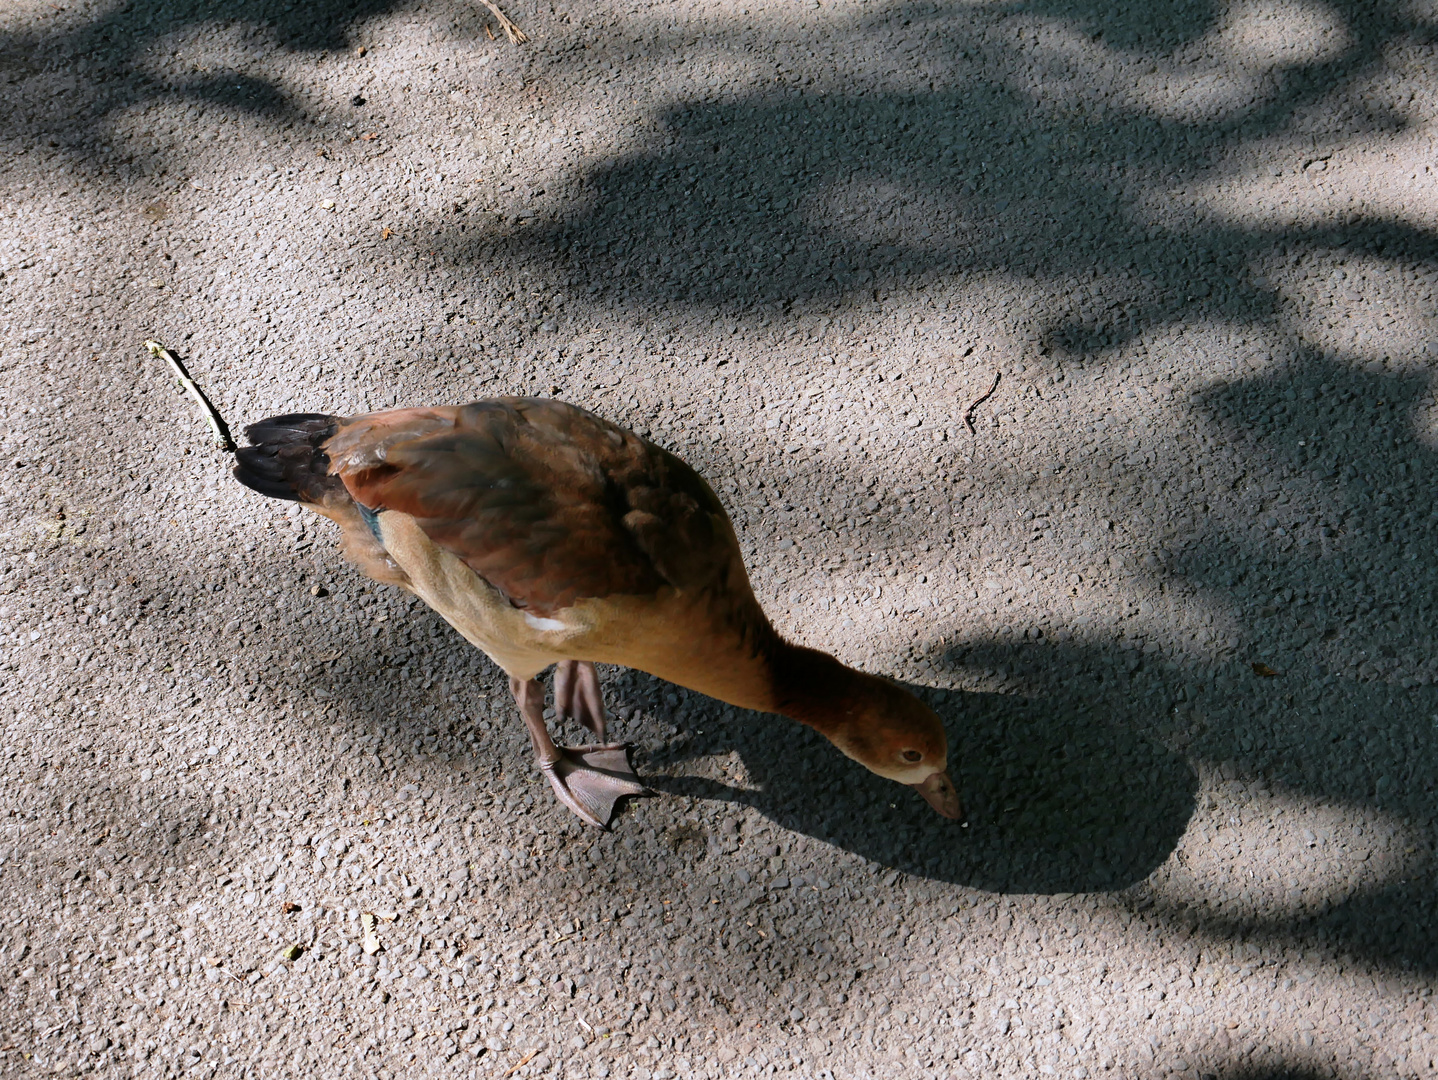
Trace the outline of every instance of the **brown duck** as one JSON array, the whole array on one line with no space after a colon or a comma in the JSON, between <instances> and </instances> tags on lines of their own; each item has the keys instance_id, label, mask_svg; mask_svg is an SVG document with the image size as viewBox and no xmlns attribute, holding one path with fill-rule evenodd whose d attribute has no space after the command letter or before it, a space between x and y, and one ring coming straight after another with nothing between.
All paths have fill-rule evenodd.
<instances>
[{"instance_id":1,"label":"brown duck","mask_svg":"<svg viewBox=\"0 0 1438 1080\"><path fill-rule=\"evenodd\" d=\"M673 454L585 410L553 399L499 398L456 407L398 409L353 417L301 414L268 419L249 427L234 474L243 484L267 496L298 501L340 525L342 552L371 578L411 590L505 670L541 768L561 801L588 823L606 828L618 798L646 791L627 763L626 746L605 744L605 709L594 663L626 665L743 708L785 715L816 729L850 757L881 776L912 786L943 816L961 817L959 799L946 770L946 737L939 717L913 696L887 680L851 669L825 653L787 642L774 630L753 594L730 519L706 481ZM544 691L536 676L555 664L555 712L586 725L600 745L556 746L543 720Z\"/></svg>"}]
</instances>

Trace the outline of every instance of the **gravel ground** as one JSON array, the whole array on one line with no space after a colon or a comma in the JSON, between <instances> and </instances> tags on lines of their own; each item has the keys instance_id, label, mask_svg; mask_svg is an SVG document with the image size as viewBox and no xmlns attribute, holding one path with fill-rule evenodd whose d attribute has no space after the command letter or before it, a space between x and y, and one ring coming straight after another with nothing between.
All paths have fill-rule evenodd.
<instances>
[{"instance_id":1,"label":"gravel ground","mask_svg":"<svg viewBox=\"0 0 1438 1080\"><path fill-rule=\"evenodd\" d=\"M1435 505L1435 7L1425 2L887 4L817 0L506 5L533 42L491 41L483 9L470 3L9 0L0 15L0 1017L0 1073L121 1076L916 1077L1421 1077L1437 1069L1434 773L1438 760ZM784 631L911 685L945 715L971 823L960 829L802 730L618 670L603 673L618 727L659 796L631 804L607 835L582 827L535 777L522 727L496 670L418 603L362 580L338 559L329 523L242 490L142 339L169 342L235 425L287 410L353 411L511 393L558 394L647 433L702 469L731 507L760 595Z\"/></svg>"}]
</instances>

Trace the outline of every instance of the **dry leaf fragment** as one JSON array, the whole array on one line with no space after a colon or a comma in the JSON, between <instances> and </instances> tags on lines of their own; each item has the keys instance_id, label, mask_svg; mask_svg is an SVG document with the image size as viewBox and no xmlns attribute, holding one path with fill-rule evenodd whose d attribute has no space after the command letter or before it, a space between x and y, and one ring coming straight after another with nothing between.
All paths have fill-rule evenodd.
<instances>
[{"instance_id":1,"label":"dry leaf fragment","mask_svg":"<svg viewBox=\"0 0 1438 1080\"><path fill-rule=\"evenodd\" d=\"M1252 662L1251 667L1254 673L1259 676L1266 678L1280 676L1280 672L1265 664L1260 662Z\"/></svg>"},{"instance_id":2,"label":"dry leaf fragment","mask_svg":"<svg viewBox=\"0 0 1438 1080\"><path fill-rule=\"evenodd\" d=\"M286 914L290 914L301 910L301 906L293 901L285 901L282 906L282 912Z\"/></svg>"},{"instance_id":3,"label":"dry leaf fragment","mask_svg":"<svg viewBox=\"0 0 1438 1080\"><path fill-rule=\"evenodd\" d=\"M281 953L282 958L287 961L295 961L301 956L304 950L302 945L297 944L290 944Z\"/></svg>"},{"instance_id":4,"label":"dry leaf fragment","mask_svg":"<svg viewBox=\"0 0 1438 1080\"><path fill-rule=\"evenodd\" d=\"M381 240L387 240L393 234L391 229L388 227L383 227L381 235Z\"/></svg>"},{"instance_id":5,"label":"dry leaf fragment","mask_svg":"<svg viewBox=\"0 0 1438 1080\"><path fill-rule=\"evenodd\" d=\"M363 932L362 949L368 955L373 955L381 950L381 944L376 933L375 917L372 913L366 912L361 914L361 920Z\"/></svg>"},{"instance_id":6,"label":"dry leaf fragment","mask_svg":"<svg viewBox=\"0 0 1438 1080\"><path fill-rule=\"evenodd\" d=\"M499 23L510 42L514 44L523 44L529 40L528 36L503 12L493 0L478 0L482 5L487 8ZM489 27L485 23L487 32Z\"/></svg>"}]
</instances>

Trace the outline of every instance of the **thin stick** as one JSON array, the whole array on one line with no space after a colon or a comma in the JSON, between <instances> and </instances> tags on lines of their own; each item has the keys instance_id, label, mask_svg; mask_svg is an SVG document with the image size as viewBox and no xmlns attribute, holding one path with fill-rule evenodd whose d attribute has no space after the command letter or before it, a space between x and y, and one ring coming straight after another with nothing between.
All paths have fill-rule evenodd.
<instances>
[{"instance_id":1,"label":"thin stick","mask_svg":"<svg viewBox=\"0 0 1438 1080\"><path fill-rule=\"evenodd\" d=\"M196 385L174 353L157 341L147 340L144 344L151 354L166 361L180 386L195 402L212 430L216 445L227 452L234 452L236 447L225 421Z\"/></svg>"},{"instance_id":2,"label":"thin stick","mask_svg":"<svg viewBox=\"0 0 1438 1080\"><path fill-rule=\"evenodd\" d=\"M479 0L491 13L499 23L511 43L522 44L529 40L528 36L511 20L503 12L493 0Z\"/></svg>"},{"instance_id":3,"label":"thin stick","mask_svg":"<svg viewBox=\"0 0 1438 1080\"><path fill-rule=\"evenodd\" d=\"M518 1062L507 1070L502 1076L508 1077L519 1070L537 1055L538 1051L530 1051Z\"/></svg>"},{"instance_id":4,"label":"thin stick","mask_svg":"<svg viewBox=\"0 0 1438 1080\"><path fill-rule=\"evenodd\" d=\"M991 386L988 391L973 401L966 410L964 416L964 422L972 434L976 436L976 430L973 421L973 415L976 409L993 395L999 384L1001 376L1001 372L996 372Z\"/></svg>"}]
</instances>

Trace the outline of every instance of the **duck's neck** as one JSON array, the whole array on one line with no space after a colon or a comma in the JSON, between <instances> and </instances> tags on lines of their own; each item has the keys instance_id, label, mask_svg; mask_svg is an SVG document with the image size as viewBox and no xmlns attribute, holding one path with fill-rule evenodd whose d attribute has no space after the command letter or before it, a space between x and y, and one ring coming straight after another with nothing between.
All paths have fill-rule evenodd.
<instances>
[{"instance_id":1,"label":"duck's neck","mask_svg":"<svg viewBox=\"0 0 1438 1080\"><path fill-rule=\"evenodd\" d=\"M845 665L827 653L787 642L777 636L769 650L769 665L774 710L831 737L839 726L872 691L876 678Z\"/></svg>"},{"instance_id":2,"label":"duck's neck","mask_svg":"<svg viewBox=\"0 0 1438 1080\"><path fill-rule=\"evenodd\" d=\"M828 654L788 642L774 628L746 588L728 612L705 596L697 614L682 609L674 615L673 626L687 628L658 642L644 642L641 649L624 640L612 648L593 647L581 658L633 667L740 708L785 715L832 738L835 731L861 703L871 702L885 681L847 667Z\"/></svg>"}]
</instances>

